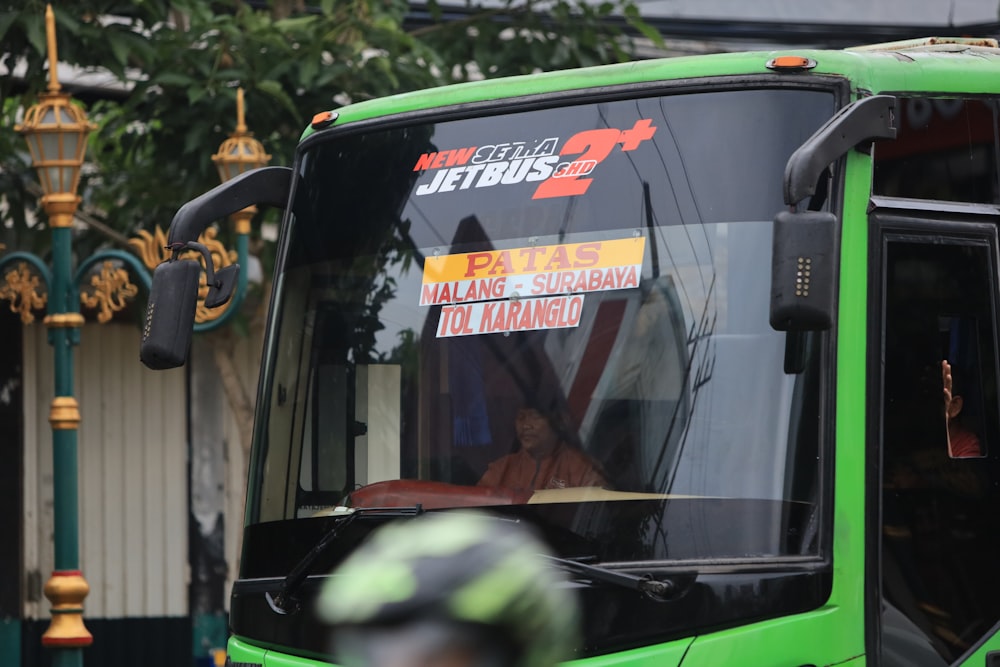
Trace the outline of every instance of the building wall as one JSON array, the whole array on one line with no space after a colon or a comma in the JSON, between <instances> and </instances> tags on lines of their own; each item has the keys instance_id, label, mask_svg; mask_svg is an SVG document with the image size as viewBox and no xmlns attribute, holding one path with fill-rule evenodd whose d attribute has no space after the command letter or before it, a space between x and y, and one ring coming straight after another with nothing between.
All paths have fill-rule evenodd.
<instances>
[{"instance_id":1,"label":"building wall","mask_svg":"<svg viewBox=\"0 0 1000 667\"><path fill-rule=\"evenodd\" d=\"M218 377L207 335L195 335L191 361L185 368L152 372L139 363L139 329L133 324L86 324L75 352L75 393L82 414L78 439L80 566L91 588L85 603L85 622L95 637L94 646L84 650L84 666L211 664L212 651L225 646L230 589L238 573L244 508L246 463L237 425ZM23 328L23 503L23 599L20 650L22 665L49 665L52 655L39 647L39 638L49 623L50 605L40 591L53 569L53 530L52 437L48 419L53 383L53 356L45 327L38 321ZM247 392L255 400L261 339L238 339L232 353Z\"/></svg>"},{"instance_id":2,"label":"building wall","mask_svg":"<svg viewBox=\"0 0 1000 667\"><path fill-rule=\"evenodd\" d=\"M85 604L85 618L184 617L188 614L187 585L188 576L186 386L184 369L154 372L141 365L138 356L139 331L134 324L88 324L81 330L81 342L75 352L75 394L80 405L81 423L78 437L80 534L80 565L91 589ZM25 619L49 618L49 605L39 591L53 569L52 450L48 413L53 391L53 358L45 327L37 321L24 329L25 533L24 565L27 575Z\"/></svg>"}]
</instances>

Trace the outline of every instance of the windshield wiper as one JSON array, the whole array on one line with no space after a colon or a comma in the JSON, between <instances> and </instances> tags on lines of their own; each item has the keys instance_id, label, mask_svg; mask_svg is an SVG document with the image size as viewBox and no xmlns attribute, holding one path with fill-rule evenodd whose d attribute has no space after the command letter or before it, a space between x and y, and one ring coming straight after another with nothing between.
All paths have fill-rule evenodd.
<instances>
[{"instance_id":1,"label":"windshield wiper","mask_svg":"<svg viewBox=\"0 0 1000 667\"><path fill-rule=\"evenodd\" d=\"M651 574L635 575L622 572L603 567L588 565L576 560L549 556L545 556L549 561L572 573L580 575L593 581L611 584L631 590L635 590L656 601L665 601L675 597L680 592L678 583L671 579L655 580Z\"/></svg>"},{"instance_id":2,"label":"windshield wiper","mask_svg":"<svg viewBox=\"0 0 1000 667\"><path fill-rule=\"evenodd\" d=\"M414 517L424 512L423 507L419 504L414 506L404 507L383 507L357 508L351 513L334 517L334 524L305 556L290 570L277 594L265 593L265 597L270 607L275 613L283 615L294 614L300 610L300 601L294 596L308 575L312 566L317 559L339 535L341 531L359 517L375 515L386 518Z\"/></svg>"}]
</instances>

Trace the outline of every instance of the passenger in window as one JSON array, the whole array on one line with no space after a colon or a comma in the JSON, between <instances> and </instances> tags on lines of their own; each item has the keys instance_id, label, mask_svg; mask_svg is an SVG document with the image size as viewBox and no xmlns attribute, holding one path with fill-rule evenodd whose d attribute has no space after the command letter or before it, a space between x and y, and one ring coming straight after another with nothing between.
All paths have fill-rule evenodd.
<instances>
[{"instance_id":1,"label":"passenger in window","mask_svg":"<svg viewBox=\"0 0 1000 667\"><path fill-rule=\"evenodd\" d=\"M547 409L537 404L527 404L518 411L515 423L515 432L519 447L517 451L492 462L478 483L479 486L506 488L521 493L530 493L538 490L577 487L608 487L607 482L599 464L578 448L570 444L565 423L557 411Z\"/></svg>"},{"instance_id":2,"label":"passenger in window","mask_svg":"<svg viewBox=\"0 0 1000 667\"><path fill-rule=\"evenodd\" d=\"M976 458L982 456L982 450L979 438L962 420L961 413L964 406L964 399L958 392L951 365L947 360L943 360L941 365L945 413L947 427L949 456L953 458Z\"/></svg>"}]
</instances>

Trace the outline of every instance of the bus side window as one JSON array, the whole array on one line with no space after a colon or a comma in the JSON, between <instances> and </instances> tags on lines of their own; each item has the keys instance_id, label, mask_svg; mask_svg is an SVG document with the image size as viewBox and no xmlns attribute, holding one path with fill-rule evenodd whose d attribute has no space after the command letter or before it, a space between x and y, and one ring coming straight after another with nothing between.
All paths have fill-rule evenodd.
<instances>
[{"instance_id":1,"label":"bus side window","mask_svg":"<svg viewBox=\"0 0 1000 667\"><path fill-rule=\"evenodd\" d=\"M978 203L1000 203L998 187L997 114L997 100L949 98L901 97L900 104L898 135L895 139L875 142L873 194L879 196Z\"/></svg>"},{"instance_id":2,"label":"bus side window","mask_svg":"<svg viewBox=\"0 0 1000 667\"><path fill-rule=\"evenodd\" d=\"M987 634L1000 618L1000 573L995 566L1000 524L998 517L998 424L997 359L993 292L996 269L991 260L996 251L990 243L936 238L934 243L909 235L884 244L884 298L882 439L881 632L882 664L922 667L952 663Z\"/></svg>"}]
</instances>

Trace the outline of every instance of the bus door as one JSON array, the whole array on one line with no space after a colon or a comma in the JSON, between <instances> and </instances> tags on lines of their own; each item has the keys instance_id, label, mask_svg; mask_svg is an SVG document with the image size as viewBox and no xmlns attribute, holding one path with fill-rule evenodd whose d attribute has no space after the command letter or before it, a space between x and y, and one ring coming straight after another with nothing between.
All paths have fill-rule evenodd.
<instances>
[{"instance_id":1,"label":"bus door","mask_svg":"<svg viewBox=\"0 0 1000 667\"><path fill-rule=\"evenodd\" d=\"M998 387L998 223L1000 219L1000 102L993 97L899 95L898 137L874 143L869 253L872 258L870 314L871 322L869 414L870 527L875 531L869 538L870 652L885 666L1000 665L1000 577L1000 391Z\"/></svg>"},{"instance_id":2,"label":"bus door","mask_svg":"<svg viewBox=\"0 0 1000 667\"><path fill-rule=\"evenodd\" d=\"M892 215L877 213L873 216L871 253L878 259L872 282L876 287L872 315L880 334L873 339L870 367L878 377L870 396L877 408L877 440L871 453L874 524L879 532L868 544L875 587L873 616L875 649L883 666L936 667L946 665L989 665L1000 657L1000 568L996 567L1000 544L1000 401L998 394L997 312L998 254L996 217Z\"/></svg>"}]
</instances>

